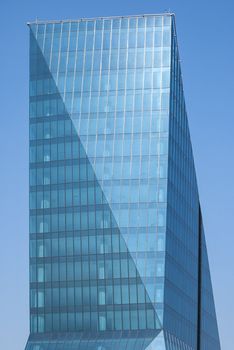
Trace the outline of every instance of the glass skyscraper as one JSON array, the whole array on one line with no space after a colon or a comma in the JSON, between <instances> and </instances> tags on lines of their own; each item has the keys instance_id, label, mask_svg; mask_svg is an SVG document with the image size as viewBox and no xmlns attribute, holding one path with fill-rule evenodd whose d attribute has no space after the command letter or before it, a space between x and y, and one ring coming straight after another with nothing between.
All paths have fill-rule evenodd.
<instances>
[{"instance_id":1,"label":"glass skyscraper","mask_svg":"<svg viewBox=\"0 0 234 350\"><path fill-rule=\"evenodd\" d=\"M174 14L163 14L29 23L30 35L30 334L25 350L219 350L220 346L210 274L184 97L178 50Z\"/></svg>"}]
</instances>

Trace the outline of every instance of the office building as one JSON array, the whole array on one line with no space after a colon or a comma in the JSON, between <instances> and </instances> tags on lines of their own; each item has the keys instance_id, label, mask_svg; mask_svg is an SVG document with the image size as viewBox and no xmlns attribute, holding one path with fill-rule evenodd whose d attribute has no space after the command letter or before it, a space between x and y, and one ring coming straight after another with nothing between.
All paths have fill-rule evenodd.
<instances>
[{"instance_id":1,"label":"office building","mask_svg":"<svg viewBox=\"0 0 234 350\"><path fill-rule=\"evenodd\" d=\"M132 16L29 23L30 35L30 334L25 350L220 350L219 337L208 260L182 83L174 14Z\"/></svg>"}]
</instances>

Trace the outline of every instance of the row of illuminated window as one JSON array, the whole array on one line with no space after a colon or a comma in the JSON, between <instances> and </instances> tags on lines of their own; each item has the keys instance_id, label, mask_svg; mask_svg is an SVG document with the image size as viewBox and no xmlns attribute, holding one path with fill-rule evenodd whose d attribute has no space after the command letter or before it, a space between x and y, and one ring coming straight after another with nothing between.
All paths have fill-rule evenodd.
<instances>
[{"instance_id":1,"label":"row of illuminated window","mask_svg":"<svg viewBox=\"0 0 234 350\"><path fill-rule=\"evenodd\" d=\"M146 26L147 28L167 26L171 25L171 14L165 14L163 15L154 15L134 16L110 17L103 18L83 19L71 21L67 21L62 23L50 23L52 22L31 24L30 26L33 30L39 34L58 33L62 32L66 35L79 31L109 30L111 29L113 30L121 28L121 29L128 28L136 29L137 28L143 28Z\"/></svg>"},{"instance_id":2,"label":"row of illuminated window","mask_svg":"<svg viewBox=\"0 0 234 350\"><path fill-rule=\"evenodd\" d=\"M89 305L91 309L93 306L129 304L144 304L149 301L145 289L143 285L139 283L137 284L134 283L130 284L123 284L119 285L117 282L115 285L98 286L92 285L93 286L75 287L67 287L39 289L30 289L30 308L53 308L75 307L76 306ZM154 300L151 301L155 303L163 301L163 284L157 281L157 285L153 284L154 292Z\"/></svg>"},{"instance_id":3,"label":"row of illuminated window","mask_svg":"<svg viewBox=\"0 0 234 350\"><path fill-rule=\"evenodd\" d=\"M140 28L137 30L131 29L129 30L123 29L119 31L115 30L109 31L110 30L87 32L79 31L77 37L65 35L60 35L60 33L55 33L51 35L38 34L36 40L42 48L44 53L52 51L58 51L62 52L71 51L107 50L118 49L140 48L167 47L171 46L171 28L169 27L162 28L149 28L151 29Z\"/></svg>"},{"instance_id":4,"label":"row of illuminated window","mask_svg":"<svg viewBox=\"0 0 234 350\"><path fill-rule=\"evenodd\" d=\"M65 313L57 313L41 315L31 315L30 329L32 333L50 332L52 331L56 332L61 331L65 332L68 331L87 331L124 330L151 329L159 328L158 321L156 325L156 317L154 309L150 308L151 309L135 310L114 311L101 312Z\"/></svg>"},{"instance_id":5,"label":"row of illuminated window","mask_svg":"<svg viewBox=\"0 0 234 350\"><path fill-rule=\"evenodd\" d=\"M101 204L105 201L103 199L102 190L98 187L94 186L84 187L73 186L69 189L55 189L55 190L31 192L30 195L30 209L41 209L61 207L68 206L66 207L72 206Z\"/></svg>"},{"instance_id":6,"label":"row of illuminated window","mask_svg":"<svg viewBox=\"0 0 234 350\"><path fill-rule=\"evenodd\" d=\"M40 101L49 101L49 103L54 100L59 112L54 116L50 116L49 120L46 116L43 118L36 118L30 120L30 125L36 123L48 123L50 122L67 123L66 127L62 124L61 129L61 133L64 128L65 127L67 131L71 130L68 121L70 121L75 127L77 129L79 125L79 120L81 125L87 120L99 121L106 120L109 128L113 123L113 122L117 123L117 128L119 120L129 123L129 121L139 120L142 118L146 118L146 122L151 116L152 122L158 123L164 120L164 119L168 119L169 115L167 110L153 110L149 112L141 110L142 111L131 111L117 112L119 111L111 112L104 112L86 113L78 114L74 113L71 118L67 113L65 109L65 105L60 103L62 99L53 99L51 100L50 96L45 95L43 96L32 97L30 100L33 102ZM89 94L85 93L83 94L85 97L89 97ZM106 97L106 94L101 95ZM54 130L57 130L56 126ZM174 137L174 134L171 135ZM65 97L67 96L65 93ZM59 105L57 105L58 101ZM70 96L70 94L67 95Z\"/></svg>"},{"instance_id":7,"label":"row of illuminated window","mask_svg":"<svg viewBox=\"0 0 234 350\"><path fill-rule=\"evenodd\" d=\"M103 203L101 191L97 188L89 186L88 188L84 187L72 186L72 188L62 189L56 189L49 191L39 191L30 193L30 209L44 209L62 207L66 207L88 205L94 205ZM147 185L132 184L128 185L112 186L111 196L108 196L107 200L111 199L111 203L142 203L161 202L165 202L167 198L166 195L166 184L158 186L153 185L151 186Z\"/></svg>"},{"instance_id":8,"label":"row of illuminated window","mask_svg":"<svg viewBox=\"0 0 234 350\"><path fill-rule=\"evenodd\" d=\"M65 104L60 99L45 99L37 101L30 101L30 118L39 117L49 117L51 116L65 114L69 112L76 113L106 113L136 111L136 112L145 111L151 111L168 110L169 106L169 93L167 89L166 92L162 92L153 90L145 90L144 93L138 92L125 95L115 94L107 96L88 96L78 97L68 92L65 97Z\"/></svg>"},{"instance_id":9,"label":"row of illuminated window","mask_svg":"<svg viewBox=\"0 0 234 350\"><path fill-rule=\"evenodd\" d=\"M99 72L99 71L86 72L83 74L79 73L75 74L71 72L67 72L67 74L60 72L58 79L58 83L60 90L80 92L81 91L98 91L130 89L135 89L168 87L168 76L169 68L155 68L151 69L146 67L143 69L138 69L116 70L112 69L108 71ZM44 77L40 77L31 78L30 83L30 96L54 94L58 92L57 86L52 78L43 76ZM162 57L161 53L159 57Z\"/></svg>"},{"instance_id":10,"label":"row of illuminated window","mask_svg":"<svg viewBox=\"0 0 234 350\"><path fill-rule=\"evenodd\" d=\"M105 167L112 168L113 165L112 181L107 182L106 179L105 186L109 188L121 185L117 180L121 180L123 185L127 185L131 179L133 183L140 178L143 185L145 181L153 183L155 179L165 179L167 176L167 164L166 160L157 160L157 157L152 157L150 160L146 159L132 159L132 161L125 159L122 162L118 160L114 163L108 162L106 161L103 168L100 162L96 163L96 168L98 169L98 173L102 171L104 180L106 178L105 173L106 172ZM95 179L93 171L90 165L88 164L81 166L77 164L71 165L62 165L61 162L50 167L38 167L30 169L30 185L33 186L49 185L64 184L80 182L80 186L90 186L86 181L94 181ZM63 186L60 187L62 190Z\"/></svg>"},{"instance_id":11,"label":"row of illuminated window","mask_svg":"<svg viewBox=\"0 0 234 350\"><path fill-rule=\"evenodd\" d=\"M41 264L30 264L30 282L35 283L63 281L108 280L123 278L136 278L137 274L136 266L132 260L128 259L113 258L111 259L105 258L105 261L102 256L102 259L86 261L79 261L57 262ZM141 277L164 277L164 258L137 258L137 268L141 273Z\"/></svg>"},{"instance_id":12,"label":"row of illuminated window","mask_svg":"<svg viewBox=\"0 0 234 350\"><path fill-rule=\"evenodd\" d=\"M131 252L160 252L165 250L165 235L161 233L161 234L155 232L150 234L143 233L141 234L129 235L125 238L127 243L119 236L115 234L95 235L90 235L88 236L84 235L80 236L78 235L62 237L39 239L30 239L30 257L33 258L73 256L81 257L81 255L85 255L117 253L127 253L126 244Z\"/></svg>"},{"instance_id":13,"label":"row of illuminated window","mask_svg":"<svg viewBox=\"0 0 234 350\"><path fill-rule=\"evenodd\" d=\"M51 214L51 226L50 223L50 215L44 215L44 220L42 215L30 215L30 233L34 233L38 232L40 233L52 231L77 230L81 229L83 230L103 228L110 228L111 224L108 217L104 215L102 210L95 210L90 208L88 211L76 212L74 213L70 212L55 214ZM116 221L120 227L148 227L146 226L155 227L153 226L164 227L166 224L166 211L162 208L158 209L154 208L144 208L138 209L132 208L130 209L118 209L114 211Z\"/></svg>"},{"instance_id":14,"label":"row of illuminated window","mask_svg":"<svg viewBox=\"0 0 234 350\"><path fill-rule=\"evenodd\" d=\"M95 181L95 178L93 170L90 164L84 160L78 158L76 164L72 165L66 165L61 162L62 161L51 164L54 165L50 167L41 166L34 168L30 169L30 185L38 185L61 184L65 183L74 182ZM81 163L77 164L78 160Z\"/></svg>"},{"instance_id":15,"label":"row of illuminated window","mask_svg":"<svg viewBox=\"0 0 234 350\"><path fill-rule=\"evenodd\" d=\"M160 71L136 71L138 72L128 71L126 75L125 71L119 71L119 73L110 72L109 76L105 74L99 75L86 75L82 77L81 75L77 75L74 77L67 77L62 83L62 76L59 80L59 86L62 91L64 90L67 92L77 92L81 91L83 92L92 91L90 92L100 91L100 93L103 91L121 90L156 89L162 89L169 88L170 84L170 72L167 68L167 70Z\"/></svg>"},{"instance_id":16,"label":"row of illuminated window","mask_svg":"<svg viewBox=\"0 0 234 350\"><path fill-rule=\"evenodd\" d=\"M64 237L48 239L34 239L30 240L30 257L44 257L69 256L77 256L91 254L118 253L126 253L127 251L125 242L119 235L115 234L109 235L108 234L104 236L100 235L83 236L76 235L73 237Z\"/></svg>"},{"instance_id":17,"label":"row of illuminated window","mask_svg":"<svg viewBox=\"0 0 234 350\"><path fill-rule=\"evenodd\" d=\"M74 120L73 124L70 119L64 120L47 120L43 122L40 120L31 119L30 130L30 140L57 139L52 141L53 143L61 141L58 138L65 138L71 141L71 137L76 142L77 134L94 138L97 134L99 139L103 139L107 135L112 135L109 137L121 138L123 133L126 134L134 134L134 137L140 137L139 133L151 133L151 135L155 137L154 133L164 133L168 132L168 128L169 118L160 118L160 116L154 113L151 117L151 113L143 113L139 115L137 114L133 116L127 116L115 117L115 115L98 115L97 118L83 118L79 121Z\"/></svg>"},{"instance_id":18,"label":"row of illuminated window","mask_svg":"<svg viewBox=\"0 0 234 350\"><path fill-rule=\"evenodd\" d=\"M70 143L72 142L76 144L76 147L80 147L77 141L78 135L79 135L85 145L87 141L94 142L97 138L97 142L108 142L112 141L112 143L124 140L131 140L150 139L154 140L156 139L168 137L168 118L158 118L150 113L146 113L141 116L131 117L124 116L115 119L113 115L104 117L104 116L97 118L87 118L91 116L83 115L83 119L73 119L74 128L71 129L71 121L67 119L65 125L70 127L64 129L64 120L40 121L42 119L30 120L34 122L30 124L30 140L32 141L36 140L41 142L29 142L32 146L36 144L40 145L53 144L64 142ZM85 157L81 154L81 158Z\"/></svg>"},{"instance_id":19,"label":"row of illuminated window","mask_svg":"<svg viewBox=\"0 0 234 350\"><path fill-rule=\"evenodd\" d=\"M117 75L118 71L123 74L126 69L130 74L142 69L154 71L156 69L162 69L170 66L171 59L170 52L168 49L158 50L154 52L152 51L134 52L130 52L126 58L126 54L122 54L119 56L113 51L110 56L108 52L96 52L94 57L91 52L87 52L85 57L83 53L79 53L79 60L72 52L68 57L64 53L59 60L58 54L54 53L52 57L51 56L50 71L56 76L59 72L59 76L63 77L65 74L69 77L75 73L78 81L77 84L79 88L79 84L78 75L88 75L92 73L94 76L110 73ZM32 65L31 63L30 74L31 78L44 79L49 79L39 69L40 65L38 62L38 57L31 57ZM56 91L56 87L53 81L49 91ZM112 82L112 89L115 89L116 85ZM129 84L131 87L131 81L129 77ZM42 69L42 62L41 67Z\"/></svg>"},{"instance_id":20,"label":"row of illuminated window","mask_svg":"<svg viewBox=\"0 0 234 350\"><path fill-rule=\"evenodd\" d=\"M69 72L79 71L77 72L88 71L110 70L125 69L155 67L169 67L171 62L170 47L161 47L154 49L144 49L114 50L110 51L106 50L91 52L93 51L79 52L60 52L62 53L55 52L51 52L50 65L50 71L55 73L59 71L61 73L66 71ZM40 73L35 65L38 64L38 55L32 55L30 59L33 65L30 70L32 75Z\"/></svg>"},{"instance_id":21,"label":"row of illuminated window","mask_svg":"<svg viewBox=\"0 0 234 350\"><path fill-rule=\"evenodd\" d=\"M95 167L98 173L102 174L101 178L105 179L108 176L104 175L107 171L107 174L111 172L113 181L108 183L106 179L106 186L119 186L117 180L121 180L124 185L126 181L140 179L144 182L148 178L150 183L155 179L163 179L167 177L167 159L161 159L157 156L153 156L148 159L140 158L136 157L129 159L126 157L112 163L111 161L105 160L104 164L102 163L102 159L96 161ZM30 169L30 185L34 186L37 185L49 185L62 184L74 182L81 182L86 186L90 185L86 181L94 181L95 179L94 173L91 165L80 160L80 164L75 163L74 165L64 164L61 162L53 162L51 167L39 166ZM46 163L46 165L50 165L50 163Z\"/></svg>"},{"instance_id":22,"label":"row of illuminated window","mask_svg":"<svg viewBox=\"0 0 234 350\"><path fill-rule=\"evenodd\" d=\"M134 138L134 135L125 135L125 138L121 140L116 139L114 143L112 139L106 140L88 140L88 157L98 157L125 156L130 156L167 155L168 151L168 138L159 138L155 134L150 138L143 134L141 139ZM41 162L47 162L60 160L79 159L79 151L78 142L61 142L57 144L47 144L35 146L30 146L30 163Z\"/></svg>"},{"instance_id":23,"label":"row of illuminated window","mask_svg":"<svg viewBox=\"0 0 234 350\"><path fill-rule=\"evenodd\" d=\"M125 70L109 72L109 74L104 72L100 75L99 71L92 74L85 74L83 77L82 74L68 75L60 74L58 80L58 85L60 93L64 91L77 93L91 91L92 93L100 91L100 93L105 91L122 90L154 89L162 89L170 87L170 70L164 68L164 69L155 71L151 69L139 70L136 71L132 70L125 71ZM42 84L43 80L31 80L30 87L30 96L45 95L57 93L57 88L48 86L45 84L44 88Z\"/></svg>"},{"instance_id":24,"label":"row of illuminated window","mask_svg":"<svg viewBox=\"0 0 234 350\"><path fill-rule=\"evenodd\" d=\"M73 136L77 134L76 133L72 123L71 119L63 119L61 120L47 121L39 123L31 123L30 126L30 140L42 139L46 139L64 137L75 137Z\"/></svg>"},{"instance_id":25,"label":"row of illuminated window","mask_svg":"<svg viewBox=\"0 0 234 350\"><path fill-rule=\"evenodd\" d=\"M112 221L112 228L99 228L84 230L70 230L56 231L52 230L48 231L49 226L44 224L44 232L39 232L39 230L30 234L31 239L43 239L59 237L68 237L88 235L106 235L119 234L119 228L116 222ZM132 238L136 234L146 234L144 233L153 234L157 233L160 234L165 234L165 227L155 227L157 226L147 227L141 226L137 228L133 227L129 227L121 228L121 233L127 237L127 235L132 235ZM53 214L49 215L45 214L43 215L38 215L38 222L45 220L48 224L49 219L49 224L56 219L57 214ZM64 212L64 208L59 210ZM34 216L33 214L29 217ZM46 233L46 235L43 234ZM43 229L43 225L42 226Z\"/></svg>"}]
</instances>

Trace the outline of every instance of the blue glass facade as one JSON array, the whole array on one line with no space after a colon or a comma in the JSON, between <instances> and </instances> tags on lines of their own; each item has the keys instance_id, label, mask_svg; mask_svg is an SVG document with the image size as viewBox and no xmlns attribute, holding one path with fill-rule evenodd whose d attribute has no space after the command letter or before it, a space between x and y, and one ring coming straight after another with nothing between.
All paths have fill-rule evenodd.
<instances>
[{"instance_id":1,"label":"blue glass facade","mask_svg":"<svg viewBox=\"0 0 234 350\"><path fill-rule=\"evenodd\" d=\"M181 78L173 14L55 22L31 23L30 28L30 334L26 350L65 349L129 350L158 349L215 350L220 348L206 250L199 206L199 200Z\"/></svg>"}]
</instances>

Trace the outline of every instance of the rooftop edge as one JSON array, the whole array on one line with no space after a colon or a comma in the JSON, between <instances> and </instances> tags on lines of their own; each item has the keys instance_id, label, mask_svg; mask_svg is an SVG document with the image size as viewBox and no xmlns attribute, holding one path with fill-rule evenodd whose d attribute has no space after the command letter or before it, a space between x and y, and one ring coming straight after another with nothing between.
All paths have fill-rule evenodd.
<instances>
[{"instance_id":1,"label":"rooftop edge","mask_svg":"<svg viewBox=\"0 0 234 350\"><path fill-rule=\"evenodd\" d=\"M53 24L58 23L77 22L87 21L111 19L126 18L137 18L141 17L160 16L175 16L175 14L170 12L164 12L166 13L154 14L146 14L132 15L128 15L110 16L106 16L100 17L102 16L90 18L83 17L78 19L74 19L56 20L40 20L36 19L35 21L29 21L28 20L27 25L40 24L46 24L50 23Z\"/></svg>"}]
</instances>

